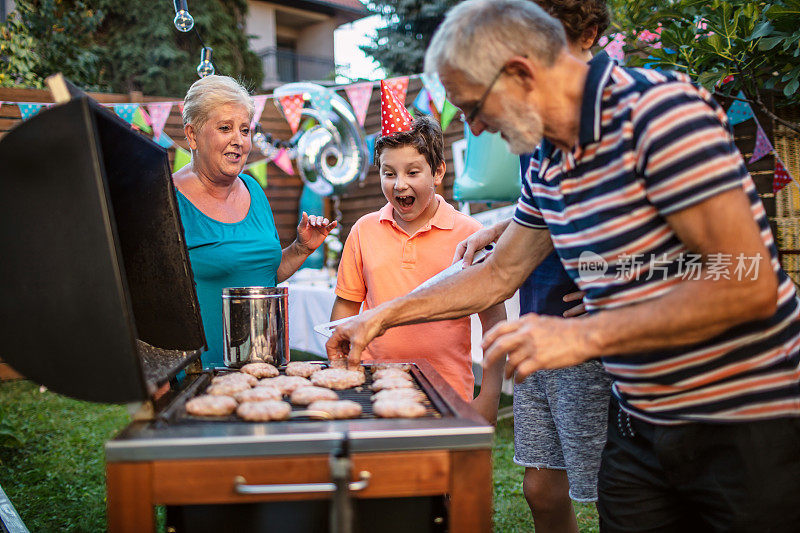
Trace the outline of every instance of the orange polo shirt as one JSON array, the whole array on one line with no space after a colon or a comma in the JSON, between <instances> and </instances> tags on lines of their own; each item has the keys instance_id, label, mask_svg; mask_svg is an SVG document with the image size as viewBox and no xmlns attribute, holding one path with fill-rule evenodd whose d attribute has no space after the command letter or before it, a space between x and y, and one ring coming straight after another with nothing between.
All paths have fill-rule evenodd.
<instances>
[{"instance_id":1,"label":"orange polo shirt","mask_svg":"<svg viewBox=\"0 0 800 533\"><path fill-rule=\"evenodd\" d=\"M364 303L363 309L370 309L392 299L405 295L429 278L450 266L457 244L480 228L480 223L456 210L437 194L439 205L430 222L410 236L394 221L392 205L388 204L379 211L362 216L352 228L344 247L338 273L336 294L343 299ZM471 367L470 318L409 325L392 328L369 344L364 359L426 359L462 397L468 400L472 400L474 379Z\"/></svg>"}]
</instances>

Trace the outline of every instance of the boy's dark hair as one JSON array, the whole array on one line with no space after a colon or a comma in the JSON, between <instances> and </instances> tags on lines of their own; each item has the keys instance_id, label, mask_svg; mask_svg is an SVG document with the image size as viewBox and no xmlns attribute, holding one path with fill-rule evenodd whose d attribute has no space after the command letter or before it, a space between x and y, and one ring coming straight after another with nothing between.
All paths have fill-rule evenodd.
<instances>
[{"instance_id":1,"label":"boy's dark hair","mask_svg":"<svg viewBox=\"0 0 800 533\"><path fill-rule=\"evenodd\" d=\"M425 157L434 174L438 168L444 161L444 151L443 134L440 126L434 119L427 115L421 115L413 119L412 130L379 137L376 142L374 158L376 166L380 166L380 154L387 148L398 148L406 146L413 146L419 153Z\"/></svg>"},{"instance_id":2,"label":"boy's dark hair","mask_svg":"<svg viewBox=\"0 0 800 533\"><path fill-rule=\"evenodd\" d=\"M585 29L591 26L597 26L597 33L594 46L610 24L610 17L608 8L605 0L535 0L536 3L552 16L562 22L569 41L574 42L580 39Z\"/></svg>"}]
</instances>

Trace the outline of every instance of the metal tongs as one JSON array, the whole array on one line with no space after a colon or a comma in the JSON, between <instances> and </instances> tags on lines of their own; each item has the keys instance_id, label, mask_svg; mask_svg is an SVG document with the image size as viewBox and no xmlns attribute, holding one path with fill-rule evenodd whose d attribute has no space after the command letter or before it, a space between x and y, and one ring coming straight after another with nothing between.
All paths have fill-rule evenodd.
<instances>
[{"instance_id":1,"label":"metal tongs","mask_svg":"<svg viewBox=\"0 0 800 533\"><path fill-rule=\"evenodd\" d=\"M413 293L428 287L460 271L464 268L464 260L461 259L427 280L411 291ZM337 320L316 325L314 327L315 332L324 336L330 338L337 326L353 318L351 315ZM472 263L473 265L484 261L491 253L494 247L491 243L485 247L475 252Z\"/></svg>"}]
</instances>

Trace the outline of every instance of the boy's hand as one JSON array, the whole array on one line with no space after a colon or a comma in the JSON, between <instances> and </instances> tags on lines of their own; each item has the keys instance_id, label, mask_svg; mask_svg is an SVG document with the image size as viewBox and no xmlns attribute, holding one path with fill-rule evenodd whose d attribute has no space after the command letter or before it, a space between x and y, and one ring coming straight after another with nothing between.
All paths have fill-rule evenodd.
<instances>
[{"instance_id":1,"label":"boy's hand","mask_svg":"<svg viewBox=\"0 0 800 533\"><path fill-rule=\"evenodd\" d=\"M475 252L496 241L508 226L511 221L501 221L489 227L478 230L469 237L458 244L453 259L453 263L463 258L464 260L464 267L471 266Z\"/></svg>"},{"instance_id":2,"label":"boy's hand","mask_svg":"<svg viewBox=\"0 0 800 533\"><path fill-rule=\"evenodd\" d=\"M382 327L379 315L376 310L367 310L342 324L335 329L333 334L326 344L327 358L332 361L336 359L347 360L349 367L360 363L363 351L372 339L383 334L385 330Z\"/></svg>"},{"instance_id":3,"label":"boy's hand","mask_svg":"<svg viewBox=\"0 0 800 533\"><path fill-rule=\"evenodd\" d=\"M562 314L566 318L577 317L586 314L586 310L584 302L582 300L585 295L585 291L578 291L566 295L562 298L564 302L568 302L579 301L579 305L569 309Z\"/></svg>"}]
</instances>

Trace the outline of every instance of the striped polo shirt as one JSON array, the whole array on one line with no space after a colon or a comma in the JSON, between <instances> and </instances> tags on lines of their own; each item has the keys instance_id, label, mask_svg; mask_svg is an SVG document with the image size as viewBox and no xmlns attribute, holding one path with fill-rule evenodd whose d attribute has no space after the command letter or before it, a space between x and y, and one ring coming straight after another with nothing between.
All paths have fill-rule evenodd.
<instances>
[{"instance_id":1,"label":"striped polo shirt","mask_svg":"<svg viewBox=\"0 0 800 533\"><path fill-rule=\"evenodd\" d=\"M567 153L544 140L525 177L514 220L523 226L548 229L565 269L586 294L584 301L590 314L661 297L685 279L755 276L753 258L711 254L703 260L708 270L700 272L700 256L691 253L667 224L665 217L735 187L744 188L779 282L777 311L771 318L742 324L706 341L678 348L602 358L605 367L616 379L612 390L625 411L655 423L678 423L690 421L736 421L800 415L800 307L794 285L781 268L765 211L730 133L726 114L705 89L695 87L685 75L619 67L612 60L597 58L590 63L581 109L578 145Z\"/></svg>"}]
</instances>

